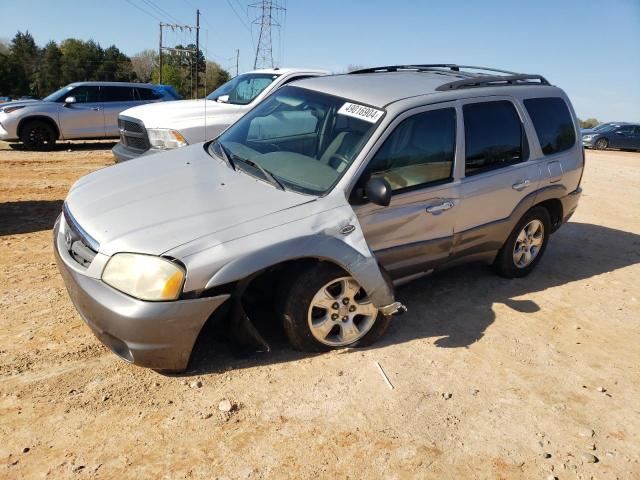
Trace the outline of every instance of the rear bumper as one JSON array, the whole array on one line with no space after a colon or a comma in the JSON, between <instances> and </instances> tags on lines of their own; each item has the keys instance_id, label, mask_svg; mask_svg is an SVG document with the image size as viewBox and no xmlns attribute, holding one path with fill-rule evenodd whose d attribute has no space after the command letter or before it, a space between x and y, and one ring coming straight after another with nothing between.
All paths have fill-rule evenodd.
<instances>
[{"instance_id":1,"label":"rear bumper","mask_svg":"<svg viewBox=\"0 0 640 480\"><path fill-rule=\"evenodd\" d=\"M562 204L563 218L561 223L566 223L574 213L578 205L580 197L582 192L582 188L578 187L577 189L565 196L560 199Z\"/></svg>"},{"instance_id":2,"label":"rear bumper","mask_svg":"<svg viewBox=\"0 0 640 480\"><path fill-rule=\"evenodd\" d=\"M230 295L222 295L214 297L170 302L148 302L135 299L115 290L98 279L83 274L83 269L74 261L66 250L63 237L59 233L59 221L54 228L54 252L59 269L72 302L83 319L102 343L123 359L140 366L161 370L181 371L186 369L194 344L203 326L212 313L228 299Z\"/></svg>"}]
</instances>

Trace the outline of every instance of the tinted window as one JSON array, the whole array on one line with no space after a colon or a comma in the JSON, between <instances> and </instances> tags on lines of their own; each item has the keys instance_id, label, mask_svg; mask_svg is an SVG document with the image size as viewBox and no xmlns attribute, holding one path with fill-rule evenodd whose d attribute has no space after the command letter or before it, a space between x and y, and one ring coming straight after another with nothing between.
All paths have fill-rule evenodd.
<instances>
[{"instance_id":1,"label":"tinted window","mask_svg":"<svg viewBox=\"0 0 640 480\"><path fill-rule=\"evenodd\" d=\"M557 153L571 148L575 142L575 132L572 120L566 104L561 98L555 97L548 98L537 98L524 100L525 106L533 122L543 153L546 155Z\"/></svg>"},{"instance_id":2,"label":"tinted window","mask_svg":"<svg viewBox=\"0 0 640 480\"><path fill-rule=\"evenodd\" d=\"M157 100L162 98L161 94L153 91L153 90L146 88L138 88L140 87L136 88L138 98L141 100Z\"/></svg>"},{"instance_id":3,"label":"tinted window","mask_svg":"<svg viewBox=\"0 0 640 480\"><path fill-rule=\"evenodd\" d=\"M80 86L74 88L65 96L61 97L59 101L64 101L68 97L72 96L75 97L77 103L88 103L99 102L99 87L95 86Z\"/></svg>"},{"instance_id":4,"label":"tinted window","mask_svg":"<svg viewBox=\"0 0 640 480\"><path fill-rule=\"evenodd\" d=\"M468 104L463 106L465 131L466 156L465 163L465 174L468 176L520 162L524 159L523 150L524 142L522 125L513 104L508 101L496 101L494 102Z\"/></svg>"},{"instance_id":5,"label":"tinted window","mask_svg":"<svg viewBox=\"0 0 640 480\"><path fill-rule=\"evenodd\" d=\"M418 114L403 121L390 135L372 160L369 169L370 175L381 177L388 181L394 191L398 191L432 183L445 181L451 178L454 159L455 145L456 118L455 109L448 108Z\"/></svg>"},{"instance_id":6,"label":"tinted window","mask_svg":"<svg viewBox=\"0 0 640 480\"><path fill-rule=\"evenodd\" d=\"M102 102L120 102L133 101L134 99L133 92L134 94L133 88L131 87L103 86L105 87L101 87L102 97Z\"/></svg>"}]
</instances>

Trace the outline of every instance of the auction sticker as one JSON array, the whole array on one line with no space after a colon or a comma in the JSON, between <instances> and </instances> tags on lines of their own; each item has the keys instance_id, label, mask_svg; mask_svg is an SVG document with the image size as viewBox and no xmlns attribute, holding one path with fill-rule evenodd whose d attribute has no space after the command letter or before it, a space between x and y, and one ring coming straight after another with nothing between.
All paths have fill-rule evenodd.
<instances>
[{"instance_id":1,"label":"auction sticker","mask_svg":"<svg viewBox=\"0 0 640 480\"><path fill-rule=\"evenodd\" d=\"M340 110L336 113L360 119L372 123L376 123L383 114L384 113L382 110L378 110L374 108L352 103L346 103L339 109Z\"/></svg>"}]
</instances>

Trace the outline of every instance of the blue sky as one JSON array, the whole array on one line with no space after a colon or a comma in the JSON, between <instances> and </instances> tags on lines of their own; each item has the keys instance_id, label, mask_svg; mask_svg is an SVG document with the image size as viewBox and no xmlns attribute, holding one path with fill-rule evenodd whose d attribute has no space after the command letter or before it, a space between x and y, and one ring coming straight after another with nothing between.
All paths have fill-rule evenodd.
<instances>
[{"instance_id":1,"label":"blue sky","mask_svg":"<svg viewBox=\"0 0 640 480\"><path fill-rule=\"evenodd\" d=\"M595 117L603 121L640 121L640 0L592 0L480 1L458 2L394 0L288 0L283 39L274 38L274 53L280 65L319 67L342 72L350 63L368 66L403 63L455 63L488 66L529 73L540 73L568 92L580 118ZM133 4L166 21L195 23L195 6L202 10L201 43L207 57L231 69L235 69L235 49L240 49L240 72L253 67L254 44L248 30L246 0L21 0L0 0L0 39L9 39L19 30L29 30L39 44L71 37L96 40L104 47L115 44L127 54L158 46L158 18L139 10ZM167 32L168 42L185 42L187 34ZM152 9L149 3L159 6L164 12Z\"/></svg>"}]
</instances>

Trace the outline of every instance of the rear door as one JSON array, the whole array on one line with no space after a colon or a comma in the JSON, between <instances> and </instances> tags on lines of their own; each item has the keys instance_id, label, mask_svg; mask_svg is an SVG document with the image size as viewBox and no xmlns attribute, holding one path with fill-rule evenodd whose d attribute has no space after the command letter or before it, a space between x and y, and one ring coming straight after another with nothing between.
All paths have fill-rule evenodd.
<instances>
[{"instance_id":1,"label":"rear door","mask_svg":"<svg viewBox=\"0 0 640 480\"><path fill-rule=\"evenodd\" d=\"M100 138L105 136L105 129L104 114L100 100L100 87L94 86L81 85L74 88L68 92L65 98L72 97L76 98L76 103L68 104L61 103L59 110L59 121L62 135L65 139L84 138Z\"/></svg>"},{"instance_id":2,"label":"rear door","mask_svg":"<svg viewBox=\"0 0 640 480\"><path fill-rule=\"evenodd\" d=\"M536 190L540 181L540 167L537 161L529 161L530 151L529 139L530 134L525 127L524 114L512 98L495 96L463 100L462 105L465 145L465 152L461 175L459 206L456 210L454 230L456 238L452 257L484 256L499 249L505 240L503 221L508 219L517 205L528 195Z\"/></svg>"},{"instance_id":3,"label":"rear door","mask_svg":"<svg viewBox=\"0 0 640 480\"><path fill-rule=\"evenodd\" d=\"M633 134L634 130L634 126L630 125L624 125L614 130L614 131L610 136L609 145L610 147L624 149L629 148L633 148L634 141Z\"/></svg>"},{"instance_id":4,"label":"rear door","mask_svg":"<svg viewBox=\"0 0 640 480\"><path fill-rule=\"evenodd\" d=\"M424 107L402 114L389 127L389 134L378 142L379 148L373 155L353 194L354 208L368 245L380 262L394 279L406 277L427 271L447 261L452 247L454 220L458 214L457 183L454 179L455 158L461 144L457 138L458 116L454 102ZM385 207L366 202L360 205L362 187L371 177L381 177L388 181L392 188L393 193L390 205Z\"/></svg>"},{"instance_id":5,"label":"rear door","mask_svg":"<svg viewBox=\"0 0 640 480\"><path fill-rule=\"evenodd\" d=\"M105 121L105 137L119 137L119 132L117 120L120 113L127 109L144 103L136 95L135 88L130 86L101 86L101 95Z\"/></svg>"}]
</instances>

